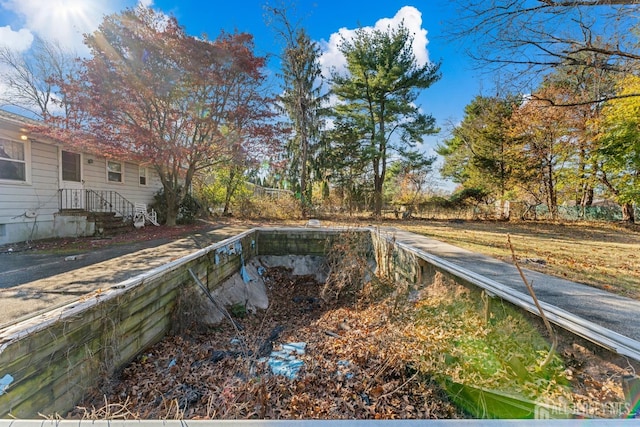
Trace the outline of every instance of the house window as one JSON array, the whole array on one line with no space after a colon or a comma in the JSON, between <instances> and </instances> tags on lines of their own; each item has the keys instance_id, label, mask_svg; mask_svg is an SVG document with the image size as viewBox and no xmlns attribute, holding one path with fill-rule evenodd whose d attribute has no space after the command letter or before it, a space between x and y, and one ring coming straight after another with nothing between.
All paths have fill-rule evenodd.
<instances>
[{"instance_id":1,"label":"house window","mask_svg":"<svg viewBox=\"0 0 640 427\"><path fill-rule=\"evenodd\" d=\"M147 184L147 168L145 167L140 166L139 169L139 185L144 186L148 185Z\"/></svg>"},{"instance_id":2,"label":"house window","mask_svg":"<svg viewBox=\"0 0 640 427\"><path fill-rule=\"evenodd\" d=\"M121 162L112 161L108 160L107 163L107 180L110 182L120 183L124 182L124 178L123 174L124 168Z\"/></svg>"},{"instance_id":3,"label":"house window","mask_svg":"<svg viewBox=\"0 0 640 427\"><path fill-rule=\"evenodd\" d=\"M27 181L27 168L26 143L8 140L6 139L0 139L0 179L25 182Z\"/></svg>"},{"instance_id":4,"label":"house window","mask_svg":"<svg viewBox=\"0 0 640 427\"><path fill-rule=\"evenodd\" d=\"M62 164L62 180L64 181L81 182L81 155L77 153L68 152L63 150L61 154Z\"/></svg>"}]
</instances>

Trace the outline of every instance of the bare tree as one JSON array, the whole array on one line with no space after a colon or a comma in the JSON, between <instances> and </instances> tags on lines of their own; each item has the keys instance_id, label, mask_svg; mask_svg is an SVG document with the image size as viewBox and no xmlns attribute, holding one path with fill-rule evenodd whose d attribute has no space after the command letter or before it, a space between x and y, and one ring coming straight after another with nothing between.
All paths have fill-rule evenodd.
<instances>
[{"instance_id":1,"label":"bare tree","mask_svg":"<svg viewBox=\"0 0 640 427\"><path fill-rule=\"evenodd\" d=\"M0 93L0 105L18 107L29 111L41 118L53 115L68 115L68 106L60 92L59 85L63 82L67 82L77 71L77 61L74 53L65 49L57 41L49 41L36 37L30 49L21 52L6 46L0 46L0 81L7 89Z\"/></svg>"},{"instance_id":2,"label":"bare tree","mask_svg":"<svg viewBox=\"0 0 640 427\"><path fill-rule=\"evenodd\" d=\"M456 0L459 11L455 21L450 27L450 35L465 43L468 52L481 68L494 73L499 70L510 75L510 79L519 84L519 89L530 85L537 86L541 76L558 67L574 67L578 71L590 68L616 74L626 74L640 69L640 54L636 32L638 16L640 12L640 0ZM613 94L602 93L599 98L592 98L584 102L602 101L616 96Z\"/></svg>"}]
</instances>

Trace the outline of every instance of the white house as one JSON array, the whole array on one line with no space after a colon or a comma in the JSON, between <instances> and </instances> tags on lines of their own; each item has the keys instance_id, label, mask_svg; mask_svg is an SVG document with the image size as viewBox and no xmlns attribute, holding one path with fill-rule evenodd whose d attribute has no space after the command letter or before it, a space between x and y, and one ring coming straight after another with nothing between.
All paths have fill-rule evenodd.
<instances>
[{"instance_id":1,"label":"white house","mask_svg":"<svg viewBox=\"0 0 640 427\"><path fill-rule=\"evenodd\" d=\"M88 153L78 152L66 144L29 133L28 125L39 123L27 118L0 110L0 244L55 237L88 236L103 233L103 216L119 218L121 222L133 218L135 204L151 204L154 195L162 186L156 173L152 168L122 159L115 160Z\"/></svg>"}]
</instances>

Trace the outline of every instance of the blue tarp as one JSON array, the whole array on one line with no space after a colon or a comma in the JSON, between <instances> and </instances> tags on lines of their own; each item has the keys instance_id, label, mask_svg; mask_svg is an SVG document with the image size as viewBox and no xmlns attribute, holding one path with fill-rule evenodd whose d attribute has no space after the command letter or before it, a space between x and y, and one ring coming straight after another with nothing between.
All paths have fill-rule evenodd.
<instances>
[{"instance_id":1,"label":"blue tarp","mask_svg":"<svg viewBox=\"0 0 640 427\"><path fill-rule=\"evenodd\" d=\"M304 362L295 356L305 354L306 342L297 342L295 343L289 343L281 345L281 350L272 351L267 361L273 374L285 376L290 379L294 379L299 371L303 367Z\"/></svg>"},{"instance_id":2,"label":"blue tarp","mask_svg":"<svg viewBox=\"0 0 640 427\"><path fill-rule=\"evenodd\" d=\"M4 394L6 390L13 381L14 379L11 375L7 374L0 379L0 395Z\"/></svg>"}]
</instances>

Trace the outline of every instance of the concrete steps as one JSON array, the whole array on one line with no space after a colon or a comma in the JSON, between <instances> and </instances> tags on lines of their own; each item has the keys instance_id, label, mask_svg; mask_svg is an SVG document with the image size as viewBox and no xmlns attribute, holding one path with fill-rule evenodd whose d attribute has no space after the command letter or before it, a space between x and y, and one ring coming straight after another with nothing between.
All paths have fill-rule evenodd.
<instances>
[{"instance_id":1,"label":"concrete steps","mask_svg":"<svg viewBox=\"0 0 640 427\"><path fill-rule=\"evenodd\" d=\"M131 220L123 220L123 218L111 212L95 213L88 213L88 218L95 222L96 235L103 236L112 236L125 233L131 231L132 225Z\"/></svg>"}]
</instances>

